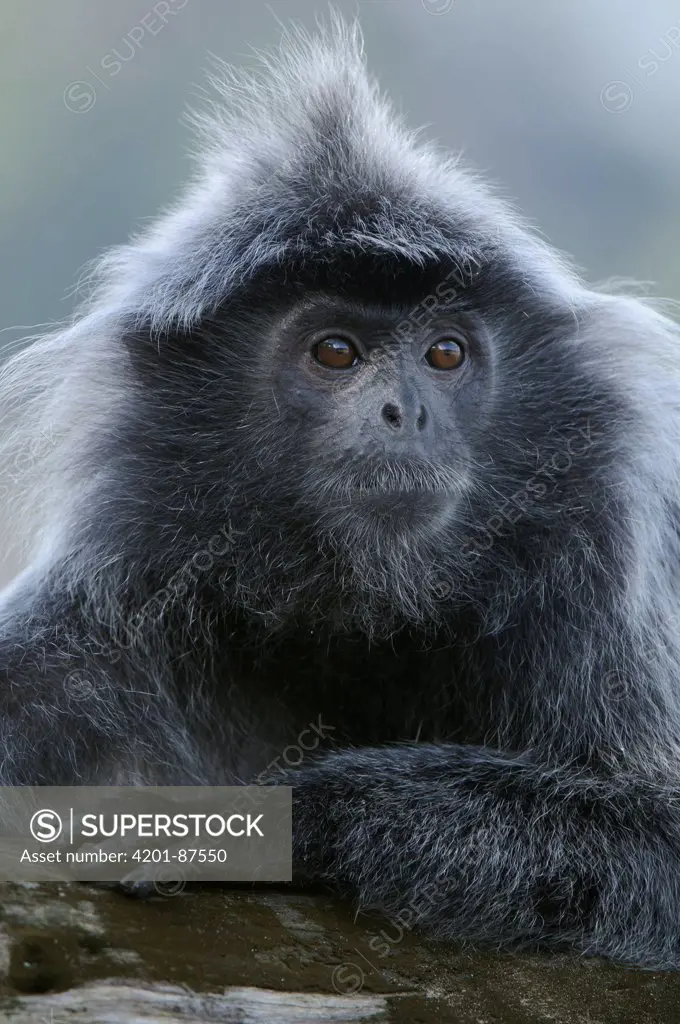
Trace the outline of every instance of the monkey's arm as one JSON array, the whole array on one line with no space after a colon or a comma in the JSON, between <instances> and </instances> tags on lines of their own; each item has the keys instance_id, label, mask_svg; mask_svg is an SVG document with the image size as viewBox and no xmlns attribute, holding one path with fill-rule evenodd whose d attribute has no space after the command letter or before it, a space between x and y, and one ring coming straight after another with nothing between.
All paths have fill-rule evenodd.
<instances>
[{"instance_id":1,"label":"monkey's arm","mask_svg":"<svg viewBox=\"0 0 680 1024\"><path fill-rule=\"evenodd\" d=\"M111 635L85 614L74 597L56 589L37 596L0 624L0 785L130 784L165 779L194 781L187 753L188 742L179 710L173 697L168 668L152 647L122 647L113 642Z\"/></svg>"},{"instance_id":2,"label":"monkey's arm","mask_svg":"<svg viewBox=\"0 0 680 1024\"><path fill-rule=\"evenodd\" d=\"M357 898L362 906L380 909L402 930L417 926L438 937L504 943L550 944L575 943L587 952L657 968L680 967L680 796L627 776L598 777L584 769L542 767L524 755L512 756L477 747L423 745L333 753L306 769L289 772L280 783L294 786L294 862L304 876L329 881Z\"/></svg>"}]
</instances>

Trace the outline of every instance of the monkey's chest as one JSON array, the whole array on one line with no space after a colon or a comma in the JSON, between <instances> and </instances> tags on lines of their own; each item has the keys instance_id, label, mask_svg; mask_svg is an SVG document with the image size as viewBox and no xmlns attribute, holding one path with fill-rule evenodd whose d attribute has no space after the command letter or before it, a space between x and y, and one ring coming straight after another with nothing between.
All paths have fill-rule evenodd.
<instances>
[{"instance_id":1,"label":"monkey's chest","mask_svg":"<svg viewBox=\"0 0 680 1024\"><path fill-rule=\"evenodd\" d=\"M276 736L275 744L297 737L304 729L312 729L312 739L322 731L324 743L343 746L413 741L434 741L453 737L456 719L456 688L452 685L450 651L421 650L399 638L384 644L369 644L364 637L319 638L312 635L305 638L293 638L268 651L242 656L232 670L233 681L247 700L264 733Z\"/></svg>"}]
</instances>

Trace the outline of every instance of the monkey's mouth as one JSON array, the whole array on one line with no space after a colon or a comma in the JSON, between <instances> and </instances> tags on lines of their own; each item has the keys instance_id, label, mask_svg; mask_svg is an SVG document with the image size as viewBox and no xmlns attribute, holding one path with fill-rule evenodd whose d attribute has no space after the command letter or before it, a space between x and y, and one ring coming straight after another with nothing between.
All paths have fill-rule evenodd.
<instances>
[{"instance_id":1,"label":"monkey's mouth","mask_svg":"<svg viewBox=\"0 0 680 1024\"><path fill-rule=\"evenodd\" d=\"M352 504L366 502L379 508L384 506L386 511L405 503L412 507L419 504L421 499L430 504L432 499L449 500L459 498L465 488L466 473L459 468L455 469L434 462L410 458L392 459L370 457L360 461L340 463L337 467L333 466L327 467L324 481L315 481L315 494L324 500L348 502Z\"/></svg>"}]
</instances>

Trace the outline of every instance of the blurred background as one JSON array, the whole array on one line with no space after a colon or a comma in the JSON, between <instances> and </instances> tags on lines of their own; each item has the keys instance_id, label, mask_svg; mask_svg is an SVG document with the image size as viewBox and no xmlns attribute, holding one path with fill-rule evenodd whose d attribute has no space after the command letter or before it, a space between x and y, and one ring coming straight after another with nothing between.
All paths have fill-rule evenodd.
<instances>
[{"instance_id":1,"label":"blurred background","mask_svg":"<svg viewBox=\"0 0 680 1024\"><path fill-rule=\"evenodd\" d=\"M675 0L454 0L336 0L338 10L361 18L370 65L410 123L458 151L499 185L556 246L571 253L591 281L613 276L651 281L657 293L680 298L680 262L676 241L680 227L680 8ZM329 8L319 0L118 0L107 4L90 0L3 0L0 40L0 329L0 350L36 325L63 319L72 309L75 285L84 264L110 245L122 241L175 195L189 172L190 132L181 119L186 106L199 102L209 51L236 64L250 61L251 50L276 43L280 23L295 20L309 26Z\"/></svg>"}]
</instances>

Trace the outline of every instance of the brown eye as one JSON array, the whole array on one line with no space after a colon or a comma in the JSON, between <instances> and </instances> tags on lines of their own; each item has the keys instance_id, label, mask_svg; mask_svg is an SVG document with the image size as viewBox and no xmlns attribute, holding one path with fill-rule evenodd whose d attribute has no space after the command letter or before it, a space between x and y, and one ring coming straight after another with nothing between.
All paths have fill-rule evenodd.
<instances>
[{"instance_id":1,"label":"brown eye","mask_svg":"<svg viewBox=\"0 0 680 1024\"><path fill-rule=\"evenodd\" d=\"M431 366L440 370L449 370L454 369L460 366L464 359L464 351L462 345L454 339L442 339L431 346L427 353L426 357Z\"/></svg>"},{"instance_id":2,"label":"brown eye","mask_svg":"<svg viewBox=\"0 0 680 1024\"><path fill-rule=\"evenodd\" d=\"M323 365L332 368L344 369L352 366L358 361L359 357L356 349L352 343L341 337L330 337L314 345L314 354L317 361Z\"/></svg>"}]
</instances>

